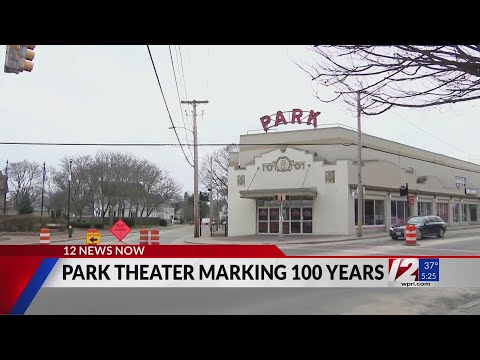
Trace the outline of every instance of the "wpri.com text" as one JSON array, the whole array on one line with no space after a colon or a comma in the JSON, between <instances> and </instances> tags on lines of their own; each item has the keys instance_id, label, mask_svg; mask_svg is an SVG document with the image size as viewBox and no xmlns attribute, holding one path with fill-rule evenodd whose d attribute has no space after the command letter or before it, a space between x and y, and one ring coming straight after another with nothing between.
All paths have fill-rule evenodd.
<instances>
[{"instance_id":1,"label":"wpri.com text","mask_svg":"<svg viewBox=\"0 0 480 360\"><path fill-rule=\"evenodd\" d=\"M389 272L389 287L433 287L438 286L439 276L439 259L429 259L407 258L390 258L388 266Z\"/></svg>"}]
</instances>

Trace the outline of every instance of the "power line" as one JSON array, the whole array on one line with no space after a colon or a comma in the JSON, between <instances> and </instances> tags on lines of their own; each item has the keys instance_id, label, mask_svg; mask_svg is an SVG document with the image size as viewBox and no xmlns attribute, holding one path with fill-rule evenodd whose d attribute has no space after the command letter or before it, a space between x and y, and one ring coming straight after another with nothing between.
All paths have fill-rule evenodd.
<instances>
[{"instance_id":1,"label":"power line","mask_svg":"<svg viewBox=\"0 0 480 360\"><path fill-rule=\"evenodd\" d=\"M180 143L65 143L43 142L0 142L0 145L16 145L39 146L103 146L134 147L138 146L153 147L178 146L193 146L195 144L188 143L184 144ZM218 146L280 146L284 145L289 146L330 146L334 145L351 146L357 146L355 142L347 143L280 143L244 143L240 144L232 143L199 143L194 146L210 146L208 147ZM411 159L455 169L478 173L480 174L480 170L478 171L463 168L451 165L443 164L439 164L438 162L397 153L390 151L379 149L366 145L362 145L362 148L368 149L380 152ZM459 159L454 159L457 160L466 162L478 167L479 165Z\"/></svg>"},{"instance_id":2,"label":"power line","mask_svg":"<svg viewBox=\"0 0 480 360\"><path fill-rule=\"evenodd\" d=\"M391 112L410 124L411 125L435 139L449 146L454 149L467 155L468 155L470 158L472 154L470 154L454 146L439 138L435 136L406 119L402 116L393 111Z\"/></svg>"},{"instance_id":3,"label":"power line","mask_svg":"<svg viewBox=\"0 0 480 360\"><path fill-rule=\"evenodd\" d=\"M188 140L187 130L185 121L180 97L178 84L173 59L171 48L170 44L169 47L169 51L171 60L172 68L174 76L177 93L179 105L183 123L185 135L185 138ZM192 157L193 157L191 148L189 146L188 148Z\"/></svg>"},{"instance_id":4,"label":"power line","mask_svg":"<svg viewBox=\"0 0 480 360\"><path fill-rule=\"evenodd\" d=\"M185 90L185 95L187 99L188 97L187 90L185 82L185 74L183 64L183 59L181 50L181 46L179 45L180 62L181 66L181 72L183 75L182 74L184 88Z\"/></svg>"},{"instance_id":5,"label":"power line","mask_svg":"<svg viewBox=\"0 0 480 360\"><path fill-rule=\"evenodd\" d=\"M157 71L155 65L149 46L147 44L147 48L152 64L157 80L158 84L160 88L169 117L174 131L177 138L178 142L180 145L185 158L187 161L189 165L193 167L185 153L185 152L181 144L179 137L172 119L164 93L161 85Z\"/></svg>"}]
</instances>

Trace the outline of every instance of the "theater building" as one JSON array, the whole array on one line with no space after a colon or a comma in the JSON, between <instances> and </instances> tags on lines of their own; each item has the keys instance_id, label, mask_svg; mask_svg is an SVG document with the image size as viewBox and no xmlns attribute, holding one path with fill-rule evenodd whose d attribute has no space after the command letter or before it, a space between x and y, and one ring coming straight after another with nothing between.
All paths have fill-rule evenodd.
<instances>
[{"instance_id":1,"label":"theater building","mask_svg":"<svg viewBox=\"0 0 480 360\"><path fill-rule=\"evenodd\" d=\"M270 132L240 135L239 152L231 153L229 166L228 187L228 236L264 234L280 234L355 235L357 223L357 206L358 162L357 131L342 127L316 128L309 129L295 130L292 122L293 131ZM475 164L373 136L362 134L362 175L364 195L363 232L377 231L388 232L391 226L400 222L410 215L439 215L447 222L450 228L479 224L479 198L476 190L480 188L480 166ZM400 196L400 187L408 185L408 196Z\"/></svg>"}]
</instances>

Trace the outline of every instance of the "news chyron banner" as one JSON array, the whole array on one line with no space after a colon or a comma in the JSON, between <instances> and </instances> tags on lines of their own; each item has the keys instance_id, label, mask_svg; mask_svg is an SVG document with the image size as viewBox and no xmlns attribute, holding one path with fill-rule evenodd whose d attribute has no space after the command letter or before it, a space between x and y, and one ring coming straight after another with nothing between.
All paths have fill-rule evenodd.
<instances>
[{"instance_id":1,"label":"news chyron banner","mask_svg":"<svg viewBox=\"0 0 480 360\"><path fill-rule=\"evenodd\" d=\"M27 314L46 306L61 306L62 301L67 302L71 312L75 313L74 307L94 304L101 289L101 296L111 296L112 305L125 294L134 292L137 299L154 288L235 288L364 287L402 287L406 288L451 287L480 287L480 257L318 257L286 256L278 247L271 245L164 245L160 246L100 245L70 246L52 245L0 245L0 314Z\"/></svg>"}]
</instances>

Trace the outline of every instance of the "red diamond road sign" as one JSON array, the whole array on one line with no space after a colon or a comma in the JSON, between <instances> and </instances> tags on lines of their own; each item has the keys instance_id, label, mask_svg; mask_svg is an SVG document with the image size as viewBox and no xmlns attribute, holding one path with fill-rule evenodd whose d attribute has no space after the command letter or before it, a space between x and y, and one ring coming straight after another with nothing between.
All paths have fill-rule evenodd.
<instances>
[{"instance_id":1,"label":"red diamond road sign","mask_svg":"<svg viewBox=\"0 0 480 360\"><path fill-rule=\"evenodd\" d=\"M128 234L131 230L131 229L121 218L110 228L110 232L120 241L122 241Z\"/></svg>"}]
</instances>

